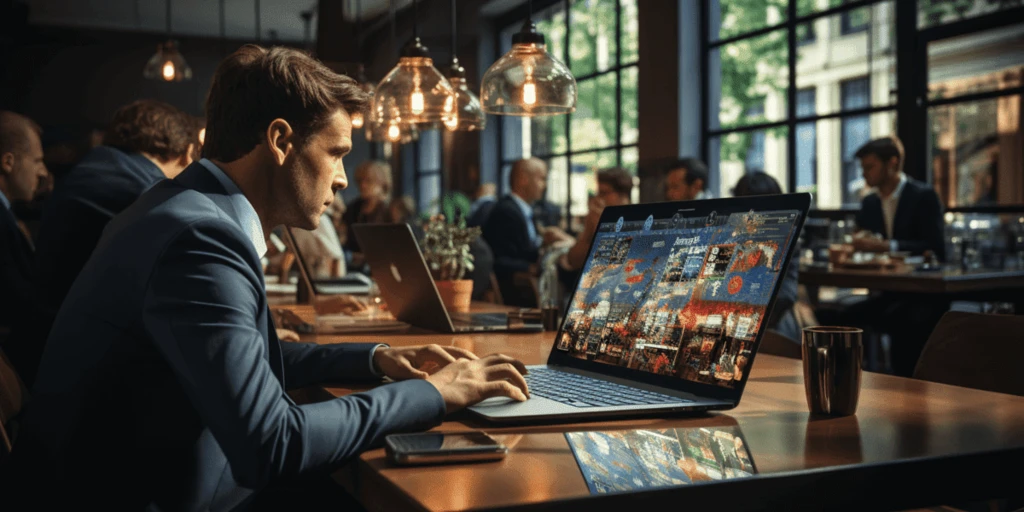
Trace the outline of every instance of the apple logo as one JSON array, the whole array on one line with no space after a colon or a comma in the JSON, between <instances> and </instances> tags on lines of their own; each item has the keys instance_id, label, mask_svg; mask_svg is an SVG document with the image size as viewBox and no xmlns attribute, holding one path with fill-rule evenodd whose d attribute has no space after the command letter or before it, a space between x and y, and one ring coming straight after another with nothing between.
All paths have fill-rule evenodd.
<instances>
[{"instance_id":1,"label":"apple logo","mask_svg":"<svg viewBox=\"0 0 1024 512\"><path fill-rule=\"evenodd\" d=\"M392 263L391 265L390 263L390 271L396 282L401 283L402 279L397 267Z\"/></svg>"}]
</instances>

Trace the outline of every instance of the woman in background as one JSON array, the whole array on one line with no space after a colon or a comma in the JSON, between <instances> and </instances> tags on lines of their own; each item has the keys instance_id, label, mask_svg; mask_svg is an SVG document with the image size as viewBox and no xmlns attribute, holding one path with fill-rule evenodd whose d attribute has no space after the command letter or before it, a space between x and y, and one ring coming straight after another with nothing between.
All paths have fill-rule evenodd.
<instances>
[{"instance_id":1,"label":"woman in background","mask_svg":"<svg viewBox=\"0 0 1024 512\"><path fill-rule=\"evenodd\" d=\"M367 223L385 223L389 221L389 214L388 209L392 186L391 168L385 161L371 160L362 163L356 168L355 177L360 196L348 206L342 218L342 222L345 228L345 237L344 248L350 268L357 269L362 267L365 261L358 241L351 228L354 224Z\"/></svg>"}]
</instances>

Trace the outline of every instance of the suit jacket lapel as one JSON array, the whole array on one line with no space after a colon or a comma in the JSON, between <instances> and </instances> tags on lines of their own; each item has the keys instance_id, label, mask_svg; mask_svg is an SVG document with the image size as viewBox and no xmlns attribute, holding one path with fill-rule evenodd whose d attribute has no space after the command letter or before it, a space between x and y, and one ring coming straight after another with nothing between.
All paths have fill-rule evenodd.
<instances>
[{"instance_id":1,"label":"suit jacket lapel","mask_svg":"<svg viewBox=\"0 0 1024 512\"><path fill-rule=\"evenodd\" d=\"M33 245L21 228L16 219L12 211L0 205L0 222L7 224L14 233L16 258L26 271L29 269L33 260L34 249Z\"/></svg>"}]
</instances>

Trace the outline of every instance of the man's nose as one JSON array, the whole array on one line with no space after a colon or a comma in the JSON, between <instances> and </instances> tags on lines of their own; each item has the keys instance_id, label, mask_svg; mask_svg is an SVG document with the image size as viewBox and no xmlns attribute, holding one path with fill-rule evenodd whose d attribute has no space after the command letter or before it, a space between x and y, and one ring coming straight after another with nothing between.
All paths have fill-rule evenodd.
<instances>
[{"instance_id":1,"label":"man's nose","mask_svg":"<svg viewBox=\"0 0 1024 512\"><path fill-rule=\"evenodd\" d=\"M348 184L347 176L344 173L337 175L336 174L332 183L332 190L336 192L339 190L343 190L347 188Z\"/></svg>"}]
</instances>

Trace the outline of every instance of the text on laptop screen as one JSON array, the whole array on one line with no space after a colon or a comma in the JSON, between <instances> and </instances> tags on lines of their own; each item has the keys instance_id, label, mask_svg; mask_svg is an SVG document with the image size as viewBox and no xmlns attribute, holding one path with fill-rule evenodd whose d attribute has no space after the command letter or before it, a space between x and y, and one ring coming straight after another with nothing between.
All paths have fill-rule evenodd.
<instances>
[{"instance_id":1,"label":"text on laptop screen","mask_svg":"<svg viewBox=\"0 0 1024 512\"><path fill-rule=\"evenodd\" d=\"M730 388L742 381L758 332L769 313L768 306L776 280L783 278L782 267L800 212L786 210L686 217L678 214L671 219L601 223L578 288L568 308L566 321L556 348L578 358Z\"/></svg>"}]
</instances>

